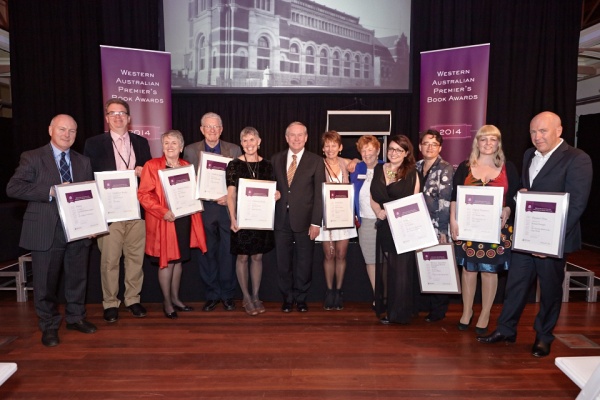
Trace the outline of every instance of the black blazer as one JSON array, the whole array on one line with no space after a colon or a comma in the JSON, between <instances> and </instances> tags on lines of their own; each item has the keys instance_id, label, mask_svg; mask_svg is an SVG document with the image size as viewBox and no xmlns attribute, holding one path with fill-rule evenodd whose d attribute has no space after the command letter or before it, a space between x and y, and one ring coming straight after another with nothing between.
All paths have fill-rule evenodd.
<instances>
[{"instance_id":1,"label":"black blazer","mask_svg":"<svg viewBox=\"0 0 600 400\"><path fill-rule=\"evenodd\" d=\"M586 207L591 188L593 171L591 159L586 153L579 149L569 146L564 140L548 160L530 186L529 168L534 157L536 148L531 148L526 151L524 156L522 176L522 186L530 191L549 192L566 192L570 194L564 248L565 254L581 249L581 233L579 220Z\"/></svg>"},{"instance_id":2,"label":"black blazer","mask_svg":"<svg viewBox=\"0 0 600 400\"><path fill-rule=\"evenodd\" d=\"M289 204L289 218L292 231L297 232L307 231L311 225L321 226L323 213L322 206L322 184L325 180L325 172L323 159L317 155L305 150L296 170L291 186L288 186L287 177L287 157L288 149L274 155L271 160L277 184L277 188L280 192L282 198L276 203L275 222L275 229L282 229L285 221L285 216Z\"/></svg>"},{"instance_id":3,"label":"black blazer","mask_svg":"<svg viewBox=\"0 0 600 400\"><path fill-rule=\"evenodd\" d=\"M19 164L14 174L9 181L6 190L8 196L29 202L23 218L23 224L19 246L23 248L35 251L47 251L53 243L55 229L59 218L58 209L55 200L50 201L49 195L51 187L61 183L60 173L56 164L50 144L22 153ZM71 167L73 175L73 182L80 182L93 180L93 173L89 159L71 149L70 153Z\"/></svg>"},{"instance_id":4,"label":"black blazer","mask_svg":"<svg viewBox=\"0 0 600 400\"><path fill-rule=\"evenodd\" d=\"M112 171L116 170L116 163L111 136L109 132L108 132L88 138L85 143L84 150L84 155L90 158L93 172ZM129 135L136 158L135 167L142 166L152 158L148 141L147 139L141 136L137 135L130 131Z\"/></svg>"}]
</instances>

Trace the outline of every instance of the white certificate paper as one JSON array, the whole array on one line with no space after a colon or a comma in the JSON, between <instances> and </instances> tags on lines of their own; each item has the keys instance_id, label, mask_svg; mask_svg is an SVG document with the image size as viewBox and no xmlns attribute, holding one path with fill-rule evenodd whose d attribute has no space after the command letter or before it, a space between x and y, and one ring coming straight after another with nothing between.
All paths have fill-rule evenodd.
<instances>
[{"instance_id":1,"label":"white certificate paper","mask_svg":"<svg viewBox=\"0 0 600 400\"><path fill-rule=\"evenodd\" d=\"M503 187L475 186L461 186L457 186L456 215L459 233L458 240L476 241L487 243L500 243L501 229L501 216L503 200Z\"/></svg>"},{"instance_id":2,"label":"white certificate paper","mask_svg":"<svg viewBox=\"0 0 600 400\"><path fill-rule=\"evenodd\" d=\"M186 166L159 170L158 173L169 208L177 218L195 213L203 210L202 202L195 198L195 180L194 165L188 165Z\"/></svg>"},{"instance_id":3,"label":"white certificate paper","mask_svg":"<svg viewBox=\"0 0 600 400\"><path fill-rule=\"evenodd\" d=\"M195 197L200 199L209 200L215 200L227 195L226 176L226 168L228 164L232 159L218 154L206 152L201 152L200 156L197 181Z\"/></svg>"},{"instance_id":4,"label":"white certificate paper","mask_svg":"<svg viewBox=\"0 0 600 400\"><path fill-rule=\"evenodd\" d=\"M386 212L394 243L398 254L429 247L439 243L422 193L418 193L407 197L383 204Z\"/></svg>"},{"instance_id":5,"label":"white certificate paper","mask_svg":"<svg viewBox=\"0 0 600 400\"><path fill-rule=\"evenodd\" d=\"M351 228L355 226L354 207L354 188L352 184L330 183L322 183L323 214L324 226L327 229Z\"/></svg>"},{"instance_id":6,"label":"white certificate paper","mask_svg":"<svg viewBox=\"0 0 600 400\"><path fill-rule=\"evenodd\" d=\"M563 251L569 200L569 193L531 192L517 192L515 219L515 227L513 237L513 249L559 258L563 258Z\"/></svg>"},{"instance_id":7,"label":"white certificate paper","mask_svg":"<svg viewBox=\"0 0 600 400\"><path fill-rule=\"evenodd\" d=\"M123 171L113 171L95 172L94 174L100 198L104 207L106 220L108 223L113 222L140 219L141 218L139 202L137 198L137 180L134 170L125 170Z\"/></svg>"},{"instance_id":8,"label":"white certificate paper","mask_svg":"<svg viewBox=\"0 0 600 400\"><path fill-rule=\"evenodd\" d=\"M460 281L452 244L442 244L417 251L416 253L420 285L422 293L440 293L457 294L461 293Z\"/></svg>"},{"instance_id":9,"label":"white certificate paper","mask_svg":"<svg viewBox=\"0 0 600 400\"><path fill-rule=\"evenodd\" d=\"M95 181L88 181L79 183L63 184L54 186L57 204L62 225L68 242L108 232L108 226L106 222L104 210Z\"/></svg>"},{"instance_id":10,"label":"white certificate paper","mask_svg":"<svg viewBox=\"0 0 600 400\"><path fill-rule=\"evenodd\" d=\"M274 225L275 201L276 181L245 179L241 178L239 181L237 192L237 221L239 229L274 230Z\"/></svg>"}]
</instances>

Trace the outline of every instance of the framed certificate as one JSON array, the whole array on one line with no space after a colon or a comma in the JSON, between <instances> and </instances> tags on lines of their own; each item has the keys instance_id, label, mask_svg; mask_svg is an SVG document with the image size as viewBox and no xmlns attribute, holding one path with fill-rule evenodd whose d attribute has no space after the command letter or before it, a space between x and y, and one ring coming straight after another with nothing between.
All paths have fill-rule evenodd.
<instances>
[{"instance_id":1,"label":"framed certificate","mask_svg":"<svg viewBox=\"0 0 600 400\"><path fill-rule=\"evenodd\" d=\"M354 188L352 184L332 183L322 183L323 214L324 226L327 229L350 228L355 227L354 208Z\"/></svg>"},{"instance_id":2,"label":"framed certificate","mask_svg":"<svg viewBox=\"0 0 600 400\"><path fill-rule=\"evenodd\" d=\"M54 187L58 209L67 242L69 242L108 232L108 226L105 217L104 208L99 195L97 186L95 181L55 185Z\"/></svg>"},{"instance_id":3,"label":"framed certificate","mask_svg":"<svg viewBox=\"0 0 600 400\"><path fill-rule=\"evenodd\" d=\"M195 198L195 184L196 180L193 164L181 167L164 169L158 171L159 178L170 210L178 218L183 216L190 215L203 210L202 202Z\"/></svg>"},{"instance_id":4,"label":"framed certificate","mask_svg":"<svg viewBox=\"0 0 600 400\"><path fill-rule=\"evenodd\" d=\"M475 186L461 186L457 186L456 213L456 217L459 231L458 240L474 241L499 244L501 233L501 216L503 200L503 187Z\"/></svg>"},{"instance_id":5,"label":"framed certificate","mask_svg":"<svg viewBox=\"0 0 600 400\"><path fill-rule=\"evenodd\" d=\"M514 231L513 236L513 249L517 251L524 251L552 257L562 258L569 202L569 193L536 192L528 191L517 193Z\"/></svg>"},{"instance_id":6,"label":"framed certificate","mask_svg":"<svg viewBox=\"0 0 600 400\"><path fill-rule=\"evenodd\" d=\"M431 218L422 193L418 193L407 197L383 204L386 212L394 243L398 254L429 247L438 244L439 242L431 221Z\"/></svg>"},{"instance_id":7,"label":"framed certificate","mask_svg":"<svg viewBox=\"0 0 600 400\"><path fill-rule=\"evenodd\" d=\"M420 287L422 293L436 293L459 294L461 293L460 279L454 254L454 244L441 244L417 251L416 254L419 277Z\"/></svg>"},{"instance_id":8,"label":"framed certificate","mask_svg":"<svg viewBox=\"0 0 600 400\"><path fill-rule=\"evenodd\" d=\"M201 152L200 156L195 197L200 199L209 200L215 200L227 195L226 176L226 168L228 164L232 159L218 154L206 152Z\"/></svg>"},{"instance_id":9,"label":"framed certificate","mask_svg":"<svg viewBox=\"0 0 600 400\"><path fill-rule=\"evenodd\" d=\"M115 171L95 172L94 174L100 198L104 207L106 220L108 223L112 222L141 219L140 206L137 197L137 180L134 170L125 170L123 171Z\"/></svg>"},{"instance_id":10,"label":"framed certificate","mask_svg":"<svg viewBox=\"0 0 600 400\"><path fill-rule=\"evenodd\" d=\"M237 221L239 229L274 230L274 225L275 201L276 181L245 179L241 178L239 181L237 192Z\"/></svg>"}]
</instances>

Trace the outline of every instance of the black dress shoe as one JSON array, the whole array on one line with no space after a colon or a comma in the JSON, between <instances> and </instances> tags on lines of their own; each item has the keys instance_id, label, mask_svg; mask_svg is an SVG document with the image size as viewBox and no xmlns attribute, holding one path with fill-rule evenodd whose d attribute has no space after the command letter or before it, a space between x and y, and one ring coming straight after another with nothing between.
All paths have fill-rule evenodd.
<instances>
[{"instance_id":1,"label":"black dress shoe","mask_svg":"<svg viewBox=\"0 0 600 400\"><path fill-rule=\"evenodd\" d=\"M127 307L134 317L141 318L146 316L147 312L145 308L139 303L135 303Z\"/></svg>"},{"instance_id":2,"label":"black dress shoe","mask_svg":"<svg viewBox=\"0 0 600 400\"><path fill-rule=\"evenodd\" d=\"M536 339L532 348L532 355L536 357L545 357L549 355L550 353L551 343L547 343Z\"/></svg>"},{"instance_id":3,"label":"black dress shoe","mask_svg":"<svg viewBox=\"0 0 600 400\"><path fill-rule=\"evenodd\" d=\"M282 312L286 313L290 313L292 310L292 303L288 302L283 302L282 306L281 308Z\"/></svg>"},{"instance_id":4,"label":"black dress shoe","mask_svg":"<svg viewBox=\"0 0 600 400\"><path fill-rule=\"evenodd\" d=\"M168 313L163 307L163 311L166 318L171 319L177 319L178 317L177 312L175 311Z\"/></svg>"},{"instance_id":5,"label":"black dress shoe","mask_svg":"<svg viewBox=\"0 0 600 400\"><path fill-rule=\"evenodd\" d=\"M194 310L193 307L192 307L185 305L181 306L175 305L173 305L173 307L176 311L183 312L190 312Z\"/></svg>"},{"instance_id":6,"label":"black dress shoe","mask_svg":"<svg viewBox=\"0 0 600 400\"><path fill-rule=\"evenodd\" d=\"M83 333L93 333L97 331L97 327L93 324L84 319L81 320L75 323L67 323L66 327L70 330L76 330Z\"/></svg>"},{"instance_id":7,"label":"black dress shoe","mask_svg":"<svg viewBox=\"0 0 600 400\"><path fill-rule=\"evenodd\" d=\"M387 325L391 324L391 322L388 318L387 316L381 318L380 317L379 322L385 325Z\"/></svg>"},{"instance_id":8,"label":"black dress shoe","mask_svg":"<svg viewBox=\"0 0 600 400\"><path fill-rule=\"evenodd\" d=\"M306 312L308 311L308 307L306 303L304 302L298 302L296 306L298 312Z\"/></svg>"},{"instance_id":9,"label":"black dress shoe","mask_svg":"<svg viewBox=\"0 0 600 400\"><path fill-rule=\"evenodd\" d=\"M516 335L511 336L507 336L495 330L490 335L486 336L478 336L476 340L482 343L491 344L495 343L502 342L514 343L516 340Z\"/></svg>"},{"instance_id":10,"label":"black dress shoe","mask_svg":"<svg viewBox=\"0 0 600 400\"><path fill-rule=\"evenodd\" d=\"M436 322L441 320L445 318L445 315L434 315L430 313L425 317L425 321L428 322Z\"/></svg>"},{"instance_id":11,"label":"black dress shoe","mask_svg":"<svg viewBox=\"0 0 600 400\"><path fill-rule=\"evenodd\" d=\"M236 307L233 298L227 298L229 299L222 300L223 306L226 311L231 311L235 310Z\"/></svg>"},{"instance_id":12,"label":"black dress shoe","mask_svg":"<svg viewBox=\"0 0 600 400\"><path fill-rule=\"evenodd\" d=\"M110 323L115 322L118 320L118 308L116 307L111 307L104 310L103 317L105 321Z\"/></svg>"},{"instance_id":13,"label":"black dress shoe","mask_svg":"<svg viewBox=\"0 0 600 400\"><path fill-rule=\"evenodd\" d=\"M204 305L202 310L207 312L209 311L213 311L220 302L220 300L207 300L205 304Z\"/></svg>"},{"instance_id":14,"label":"black dress shoe","mask_svg":"<svg viewBox=\"0 0 600 400\"><path fill-rule=\"evenodd\" d=\"M43 345L47 347L51 347L55 346L59 344L58 330L56 329L48 329L42 333L42 337L41 341Z\"/></svg>"}]
</instances>

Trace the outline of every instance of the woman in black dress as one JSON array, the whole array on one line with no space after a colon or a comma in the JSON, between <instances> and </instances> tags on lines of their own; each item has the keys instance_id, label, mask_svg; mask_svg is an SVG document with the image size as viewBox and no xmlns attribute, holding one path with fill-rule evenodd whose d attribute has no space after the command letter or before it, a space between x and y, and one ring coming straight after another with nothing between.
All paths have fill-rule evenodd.
<instances>
[{"instance_id":1,"label":"woman in black dress","mask_svg":"<svg viewBox=\"0 0 600 400\"><path fill-rule=\"evenodd\" d=\"M254 316L266 311L258 296L262 273L262 255L274 249L274 238L273 231L239 229L237 222L237 189L240 178L264 180L274 180L273 168L271 163L258 155L261 140L258 131L252 127L245 127L240 134L241 145L244 151L243 155L231 161L227 168L227 182L228 188L227 201L231 222L231 253L237 255L236 264L236 272L243 295L243 306L247 314ZM250 269L250 276L252 284L252 294L250 294L248 286L248 269ZM279 200L280 196L278 190L275 194L275 200ZM249 258L251 258L250 268L248 268Z\"/></svg>"},{"instance_id":2,"label":"woman in black dress","mask_svg":"<svg viewBox=\"0 0 600 400\"><path fill-rule=\"evenodd\" d=\"M391 323L408 324L416 310L417 304L415 300L418 294L419 283L417 279L415 255L414 251L397 254L383 204L395 200L409 196L420 192L420 180L415 165L413 147L409 139L402 134L391 137L387 149L388 163L376 165L371 186L371 205L377 217L376 256L375 310L382 323L387 324Z\"/></svg>"}]
</instances>

